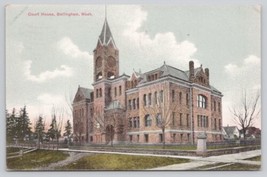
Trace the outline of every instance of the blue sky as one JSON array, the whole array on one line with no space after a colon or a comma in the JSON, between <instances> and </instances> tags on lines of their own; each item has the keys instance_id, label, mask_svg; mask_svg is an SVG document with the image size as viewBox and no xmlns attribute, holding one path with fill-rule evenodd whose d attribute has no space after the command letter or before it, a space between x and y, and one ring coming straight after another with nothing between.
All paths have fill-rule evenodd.
<instances>
[{"instance_id":1,"label":"blue sky","mask_svg":"<svg viewBox=\"0 0 267 177\"><path fill-rule=\"evenodd\" d=\"M210 69L210 83L223 93L223 125L233 124L229 110L232 105L238 105L242 95L242 91L246 90L251 96L260 91L261 55L260 16L261 10L259 6L189 6L123 5L108 5L107 10L107 18L116 44L120 51L120 73L132 74L133 68L144 72L153 69L162 65L164 60L168 64L183 70L188 70L188 62L193 59L197 66L201 65ZM91 84L93 80L93 67L92 52L95 47L104 22L105 14L105 5L38 5L9 5L6 10L6 103L8 109L21 107L27 105L32 121L41 113L50 121L52 105L65 112L66 119L70 118L70 112L66 103L76 92L78 85L85 87L92 88ZM89 16L31 16L35 13L80 13L85 12L93 14ZM255 125L260 126L260 118Z\"/></svg>"}]
</instances>

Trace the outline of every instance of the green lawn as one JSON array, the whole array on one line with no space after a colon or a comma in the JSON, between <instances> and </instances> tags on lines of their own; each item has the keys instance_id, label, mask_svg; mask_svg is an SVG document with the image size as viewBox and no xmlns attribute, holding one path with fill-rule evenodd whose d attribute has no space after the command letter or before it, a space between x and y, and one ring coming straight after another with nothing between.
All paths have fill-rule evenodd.
<instances>
[{"instance_id":1,"label":"green lawn","mask_svg":"<svg viewBox=\"0 0 267 177\"><path fill-rule=\"evenodd\" d=\"M9 153L13 153L21 151L20 150L20 148L12 147L8 147L7 149L6 147L6 151L7 155Z\"/></svg>"},{"instance_id":2,"label":"green lawn","mask_svg":"<svg viewBox=\"0 0 267 177\"><path fill-rule=\"evenodd\" d=\"M12 170L28 170L39 167L43 166L47 166L48 164L52 163L66 159L69 155L65 153L58 151L40 150L36 150L36 151L25 154L23 156L15 158L7 159L7 169Z\"/></svg>"},{"instance_id":3,"label":"green lawn","mask_svg":"<svg viewBox=\"0 0 267 177\"><path fill-rule=\"evenodd\" d=\"M152 168L174 164L185 163L190 161L186 159L168 158L160 157L138 156L123 155L107 154L96 154L98 155L93 155L85 157L75 162L60 168L62 170L116 170L139 170Z\"/></svg>"},{"instance_id":4,"label":"green lawn","mask_svg":"<svg viewBox=\"0 0 267 177\"><path fill-rule=\"evenodd\" d=\"M260 170L261 166L259 165L254 165L242 164L236 163L238 164L235 164L219 168L213 169L216 171L253 171Z\"/></svg>"}]
</instances>

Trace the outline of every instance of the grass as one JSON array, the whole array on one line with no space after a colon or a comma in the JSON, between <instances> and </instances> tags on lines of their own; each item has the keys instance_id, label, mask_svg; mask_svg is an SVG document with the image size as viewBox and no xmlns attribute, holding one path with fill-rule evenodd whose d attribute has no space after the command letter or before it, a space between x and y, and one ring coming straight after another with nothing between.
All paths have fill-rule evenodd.
<instances>
[{"instance_id":1,"label":"grass","mask_svg":"<svg viewBox=\"0 0 267 177\"><path fill-rule=\"evenodd\" d=\"M245 159L244 160L257 161L261 161L261 156L256 156L256 157Z\"/></svg>"},{"instance_id":2,"label":"grass","mask_svg":"<svg viewBox=\"0 0 267 177\"><path fill-rule=\"evenodd\" d=\"M23 155L23 156L15 158L7 159L7 169L12 170L28 170L40 167L49 165L51 163L57 162L66 159L68 156L69 155L59 151L40 150L36 150L36 151L29 153Z\"/></svg>"},{"instance_id":3,"label":"grass","mask_svg":"<svg viewBox=\"0 0 267 177\"><path fill-rule=\"evenodd\" d=\"M236 164L235 164L219 168L214 169L214 171L253 171L260 170L261 166L259 165L254 165L242 164L238 163Z\"/></svg>"},{"instance_id":4,"label":"grass","mask_svg":"<svg viewBox=\"0 0 267 177\"><path fill-rule=\"evenodd\" d=\"M93 155L85 157L75 162L60 168L62 170L116 170L140 170L152 168L174 164L185 163L190 161L191 160L184 159L170 158L164 157L134 156L126 155L104 154L96 154L98 155Z\"/></svg>"},{"instance_id":5,"label":"grass","mask_svg":"<svg viewBox=\"0 0 267 177\"><path fill-rule=\"evenodd\" d=\"M207 165L206 165L195 168L192 170L204 170L214 167L226 164L227 163L215 163Z\"/></svg>"},{"instance_id":6,"label":"grass","mask_svg":"<svg viewBox=\"0 0 267 177\"><path fill-rule=\"evenodd\" d=\"M11 147L7 147L9 148L6 148L6 153L8 154L9 153L13 153L21 151L20 150L20 148Z\"/></svg>"}]
</instances>

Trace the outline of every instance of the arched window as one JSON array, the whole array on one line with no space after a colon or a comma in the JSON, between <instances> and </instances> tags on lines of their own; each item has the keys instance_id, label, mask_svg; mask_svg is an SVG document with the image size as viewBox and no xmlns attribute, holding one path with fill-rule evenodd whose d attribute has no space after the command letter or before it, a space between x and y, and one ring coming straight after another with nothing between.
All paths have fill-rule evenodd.
<instances>
[{"instance_id":1,"label":"arched window","mask_svg":"<svg viewBox=\"0 0 267 177\"><path fill-rule=\"evenodd\" d=\"M150 127L152 124L152 119L150 115L148 114L146 115L145 116L145 125L146 127Z\"/></svg>"},{"instance_id":2,"label":"arched window","mask_svg":"<svg viewBox=\"0 0 267 177\"><path fill-rule=\"evenodd\" d=\"M96 80L98 80L102 79L102 72L99 72L96 77Z\"/></svg>"},{"instance_id":3,"label":"arched window","mask_svg":"<svg viewBox=\"0 0 267 177\"><path fill-rule=\"evenodd\" d=\"M201 108L207 108L207 98L203 95L198 95L197 98L197 106Z\"/></svg>"}]
</instances>

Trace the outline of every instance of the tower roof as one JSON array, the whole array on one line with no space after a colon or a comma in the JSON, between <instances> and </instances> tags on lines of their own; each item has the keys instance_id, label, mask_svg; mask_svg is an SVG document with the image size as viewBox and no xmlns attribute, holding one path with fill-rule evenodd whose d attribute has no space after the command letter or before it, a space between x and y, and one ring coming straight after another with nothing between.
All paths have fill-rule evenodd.
<instances>
[{"instance_id":1,"label":"tower roof","mask_svg":"<svg viewBox=\"0 0 267 177\"><path fill-rule=\"evenodd\" d=\"M116 47L115 42L112 35L111 31L106 18L105 19L101 33L99 37L99 38L98 42L99 41L101 45L107 45L111 42L116 49Z\"/></svg>"}]
</instances>

